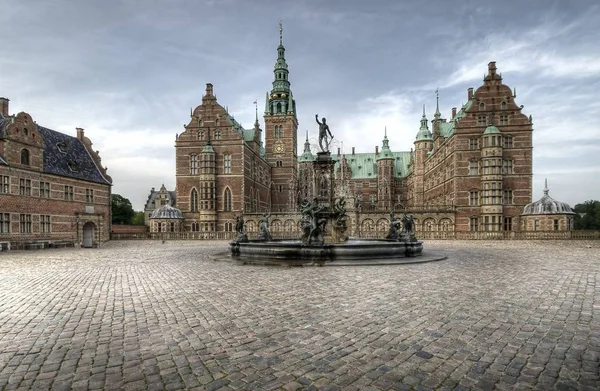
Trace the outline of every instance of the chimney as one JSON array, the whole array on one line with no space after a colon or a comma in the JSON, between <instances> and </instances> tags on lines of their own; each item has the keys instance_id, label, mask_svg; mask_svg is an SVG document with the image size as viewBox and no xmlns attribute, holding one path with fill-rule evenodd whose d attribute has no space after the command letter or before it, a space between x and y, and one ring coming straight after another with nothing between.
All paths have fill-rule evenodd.
<instances>
[{"instance_id":1,"label":"chimney","mask_svg":"<svg viewBox=\"0 0 600 391\"><path fill-rule=\"evenodd\" d=\"M7 117L9 114L9 100L8 98L0 97L0 113L5 117Z\"/></svg>"},{"instance_id":2,"label":"chimney","mask_svg":"<svg viewBox=\"0 0 600 391\"><path fill-rule=\"evenodd\" d=\"M377 155L379 154L379 146L376 146L375 149L376 156Z\"/></svg>"},{"instance_id":3,"label":"chimney","mask_svg":"<svg viewBox=\"0 0 600 391\"><path fill-rule=\"evenodd\" d=\"M206 96L213 96L213 85L211 83L207 83L206 86Z\"/></svg>"},{"instance_id":4,"label":"chimney","mask_svg":"<svg viewBox=\"0 0 600 391\"><path fill-rule=\"evenodd\" d=\"M496 65L495 61L493 61L488 64L488 75L490 76L492 76L496 75L496 68L497 70L495 63Z\"/></svg>"},{"instance_id":5,"label":"chimney","mask_svg":"<svg viewBox=\"0 0 600 391\"><path fill-rule=\"evenodd\" d=\"M352 147L352 155L355 155L355 147Z\"/></svg>"},{"instance_id":6,"label":"chimney","mask_svg":"<svg viewBox=\"0 0 600 391\"><path fill-rule=\"evenodd\" d=\"M473 97L473 88L471 87L469 88L468 89L468 97L467 95L469 102Z\"/></svg>"},{"instance_id":7,"label":"chimney","mask_svg":"<svg viewBox=\"0 0 600 391\"><path fill-rule=\"evenodd\" d=\"M458 108L454 107L452 109L452 117L450 118L454 119L456 115L456 111L457 109Z\"/></svg>"},{"instance_id":8,"label":"chimney","mask_svg":"<svg viewBox=\"0 0 600 391\"><path fill-rule=\"evenodd\" d=\"M337 150L337 155L340 156L340 147L338 147Z\"/></svg>"},{"instance_id":9,"label":"chimney","mask_svg":"<svg viewBox=\"0 0 600 391\"><path fill-rule=\"evenodd\" d=\"M76 128L77 136L77 137L79 140L83 140L84 136L84 129L82 128Z\"/></svg>"}]
</instances>

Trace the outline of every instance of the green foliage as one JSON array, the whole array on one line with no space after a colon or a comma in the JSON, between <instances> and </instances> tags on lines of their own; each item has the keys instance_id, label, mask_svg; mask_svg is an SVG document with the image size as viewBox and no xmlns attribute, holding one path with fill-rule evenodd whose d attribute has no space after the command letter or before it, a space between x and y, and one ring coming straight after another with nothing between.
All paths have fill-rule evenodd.
<instances>
[{"instance_id":1,"label":"green foliage","mask_svg":"<svg viewBox=\"0 0 600 391\"><path fill-rule=\"evenodd\" d=\"M575 217L575 229L580 230L600 230L600 201L596 200L590 200L583 203L575 205L574 209L577 214ZM584 214L582 218L581 214Z\"/></svg>"},{"instance_id":2,"label":"green foliage","mask_svg":"<svg viewBox=\"0 0 600 391\"><path fill-rule=\"evenodd\" d=\"M144 225L145 223L145 216L144 212L138 211L136 211L133 217L132 222L133 225Z\"/></svg>"},{"instance_id":3,"label":"green foliage","mask_svg":"<svg viewBox=\"0 0 600 391\"><path fill-rule=\"evenodd\" d=\"M135 213L132 206L131 202L126 198L118 194L112 194L111 197L112 219L112 224L131 224L132 219Z\"/></svg>"}]
</instances>

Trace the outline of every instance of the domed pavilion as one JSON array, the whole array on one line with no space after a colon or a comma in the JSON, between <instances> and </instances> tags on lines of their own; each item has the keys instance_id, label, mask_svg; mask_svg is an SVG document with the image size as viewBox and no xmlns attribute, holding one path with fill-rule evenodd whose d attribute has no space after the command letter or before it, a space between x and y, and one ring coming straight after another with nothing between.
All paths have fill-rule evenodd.
<instances>
[{"instance_id":1,"label":"domed pavilion","mask_svg":"<svg viewBox=\"0 0 600 391\"><path fill-rule=\"evenodd\" d=\"M177 232L181 231L183 218L183 214L179 209L175 208L168 204L166 204L153 211L150 217L150 232Z\"/></svg>"},{"instance_id":2,"label":"domed pavilion","mask_svg":"<svg viewBox=\"0 0 600 391\"><path fill-rule=\"evenodd\" d=\"M556 200L549 196L549 191L546 179L543 197L537 201L526 205L521 216L522 231L569 231L573 230L575 213L571 207L567 203Z\"/></svg>"}]
</instances>

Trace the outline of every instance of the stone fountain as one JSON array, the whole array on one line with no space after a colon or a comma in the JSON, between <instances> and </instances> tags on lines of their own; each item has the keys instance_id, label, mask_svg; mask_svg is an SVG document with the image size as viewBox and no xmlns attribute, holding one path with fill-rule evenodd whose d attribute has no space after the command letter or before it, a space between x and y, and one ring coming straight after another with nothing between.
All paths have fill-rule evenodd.
<instances>
[{"instance_id":1,"label":"stone fountain","mask_svg":"<svg viewBox=\"0 0 600 391\"><path fill-rule=\"evenodd\" d=\"M385 263L407 263L406 259L421 256L423 251L423 243L414 236L412 216L403 216L400 221L390 212L390 227L387 237L379 239L357 239L346 236L347 226L346 202L344 197L334 198L334 169L335 161L330 157L329 142L333 138L324 119L320 123L316 115L319 126L319 143L321 150L313 164L315 174L313 188L314 197L311 201L305 200L300 204L301 222L301 237L297 240L274 240L269 230L269 212L263 215L260 222L258 240L249 240L244 228L244 216L239 216L236 224L237 238L230 243L231 256L244 261L264 263L299 264L315 263L319 264L351 262L357 264L368 261L381 260ZM384 262L388 260L399 262Z\"/></svg>"}]
</instances>

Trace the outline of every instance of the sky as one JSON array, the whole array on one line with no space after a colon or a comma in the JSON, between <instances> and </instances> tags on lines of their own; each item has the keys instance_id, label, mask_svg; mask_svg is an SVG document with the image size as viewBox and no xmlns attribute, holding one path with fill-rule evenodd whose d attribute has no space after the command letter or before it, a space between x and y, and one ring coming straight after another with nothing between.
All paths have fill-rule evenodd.
<instances>
[{"instance_id":1,"label":"sky","mask_svg":"<svg viewBox=\"0 0 600 391\"><path fill-rule=\"evenodd\" d=\"M310 142L316 143L317 127L313 115L325 116L339 146L346 152L373 152L383 138L385 128L393 151L408 151L413 146L424 104L430 121L433 117L438 87L440 110L445 118L451 118L451 109L466 103L467 88L480 86L489 62L494 60L505 84L517 90L516 102L534 122L533 201L541 198L546 177L552 198L574 205L590 199L600 199L600 4L595 0L506 0L502 1L472 0L359 0L145 0L43 1L33 0L0 0L0 31L2 50L0 58L0 95L10 99L10 114L27 111L38 124L75 136L75 127L83 127L113 179L113 192L130 199L135 210L142 210L151 187L175 189L175 137L189 121L190 109L199 105L207 83L212 83L218 100L246 128L253 127L256 100L262 129L265 93L271 89L281 19L291 86L297 105L300 151L308 130Z\"/></svg>"}]
</instances>

